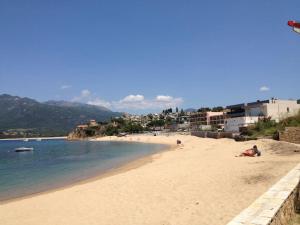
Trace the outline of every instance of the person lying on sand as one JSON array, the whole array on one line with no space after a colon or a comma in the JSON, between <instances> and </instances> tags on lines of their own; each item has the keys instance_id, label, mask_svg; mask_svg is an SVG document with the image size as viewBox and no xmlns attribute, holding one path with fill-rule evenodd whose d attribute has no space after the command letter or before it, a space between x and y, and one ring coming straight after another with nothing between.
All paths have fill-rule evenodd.
<instances>
[{"instance_id":1,"label":"person lying on sand","mask_svg":"<svg viewBox=\"0 0 300 225\"><path fill-rule=\"evenodd\" d=\"M260 156L261 156L261 153L258 149L256 145L254 145L253 148L249 149L248 149L243 152L238 156L235 157L241 157L246 156L251 157L255 157L255 155Z\"/></svg>"}]
</instances>

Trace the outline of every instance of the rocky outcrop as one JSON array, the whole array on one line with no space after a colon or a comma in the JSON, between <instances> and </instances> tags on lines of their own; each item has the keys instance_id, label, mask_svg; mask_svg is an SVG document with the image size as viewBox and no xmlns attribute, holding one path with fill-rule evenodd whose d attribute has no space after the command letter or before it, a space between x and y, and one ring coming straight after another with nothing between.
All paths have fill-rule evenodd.
<instances>
[{"instance_id":1,"label":"rocky outcrop","mask_svg":"<svg viewBox=\"0 0 300 225\"><path fill-rule=\"evenodd\" d=\"M69 134L67 139L70 140L74 140L83 139L96 136L103 136L105 132L106 128L106 125L96 123L94 120L92 120L86 125L79 125L71 132Z\"/></svg>"},{"instance_id":2,"label":"rocky outcrop","mask_svg":"<svg viewBox=\"0 0 300 225\"><path fill-rule=\"evenodd\" d=\"M70 133L69 134L67 138L68 140L72 140L83 139L87 138L88 136L85 130L83 129L78 129L76 128L75 130Z\"/></svg>"}]
</instances>

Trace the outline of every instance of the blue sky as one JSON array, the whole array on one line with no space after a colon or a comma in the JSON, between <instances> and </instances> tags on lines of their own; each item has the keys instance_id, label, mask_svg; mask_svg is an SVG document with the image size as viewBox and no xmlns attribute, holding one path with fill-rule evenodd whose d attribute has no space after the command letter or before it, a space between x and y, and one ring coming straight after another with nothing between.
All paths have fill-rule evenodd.
<instances>
[{"instance_id":1,"label":"blue sky","mask_svg":"<svg viewBox=\"0 0 300 225\"><path fill-rule=\"evenodd\" d=\"M178 105L180 108L225 105L272 97L300 99L300 36L293 32L286 24L289 19L300 20L300 1L256 0L200 1L169 1L165 0L155 1L138 0L134 1L63 1L29 1L0 0L0 93L5 93L33 98L43 102L50 99L79 101L94 104L104 105L116 111L125 111L137 113L159 111L165 107Z\"/></svg>"}]
</instances>

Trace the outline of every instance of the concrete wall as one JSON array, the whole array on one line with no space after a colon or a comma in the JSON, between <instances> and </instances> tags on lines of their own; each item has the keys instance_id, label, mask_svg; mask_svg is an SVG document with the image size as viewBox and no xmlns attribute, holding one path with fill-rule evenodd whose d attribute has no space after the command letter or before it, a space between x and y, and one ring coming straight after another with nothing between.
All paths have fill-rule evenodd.
<instances>
[{"instance_id":1,"label":"concrete wall","mask_svg":"<svg viewBox=\"0 0 300 225\"><path fill-rule=\"evenodd\" d=\"M177 124L177 128L180 129L189 129L190 127L190 123L184 123L182 124Z\"/></svg>"},{"instance_id":2,"label":"concrete wall","mask_svg":"<svg viewBox=\"0 0 300 225\"><path fill-rule=\"evenodd\" d=\"M254 116L252 117L241 117L229 118L225 119L224 130L227 132L239 132L239 128L241 127L245 127L251 124L253 124L257 122L259 117Z\"/></svg>"},{"instance_id":3,"label":"concrete wall","mask_svg":"<svg viewBox=\"0 0 300 225\"><path fill-rule=\"evenodd\" d=\"M267 113L267 117L271 116L270 117L278 122L278 121L283 119L289 116L292 116L298 113L300 109L300 105L299 103L298 105L296 100L273 100L273 102L266 104L267 110L266 108Z\"/></svg>"},{"instance_id":4,"label":"concrete wall","mask_svg":"<svg viewBox=\"0 0 300 225\"><path fill-rule=\"evenodd\" d=\"M286 126L285 131L279 133L279 140L282 141L290 142L300 144L300 127L287 127Z\"/></svg>"}]
</instances>

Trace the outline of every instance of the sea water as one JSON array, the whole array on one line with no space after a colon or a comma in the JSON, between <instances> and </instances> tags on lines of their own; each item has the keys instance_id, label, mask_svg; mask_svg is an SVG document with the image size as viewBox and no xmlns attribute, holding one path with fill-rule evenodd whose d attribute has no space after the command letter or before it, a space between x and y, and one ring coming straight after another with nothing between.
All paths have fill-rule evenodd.
<instances>
[{"instance_id":1,"label":"sea water","mask_svg":"<svg viewBox=\"0 0 300 225\"><path fill-rule=\"evenodd\" d=\"M61 187L103 174L109 170L119 167L133 160L156 153L166 148L165 145L128 142L107 142L85 141L47 140L41 141L0 141L0 201L21 197ZM35 150L27 152L14 152L17 147L31 147Z\"/></svg>"}]
</instances>

